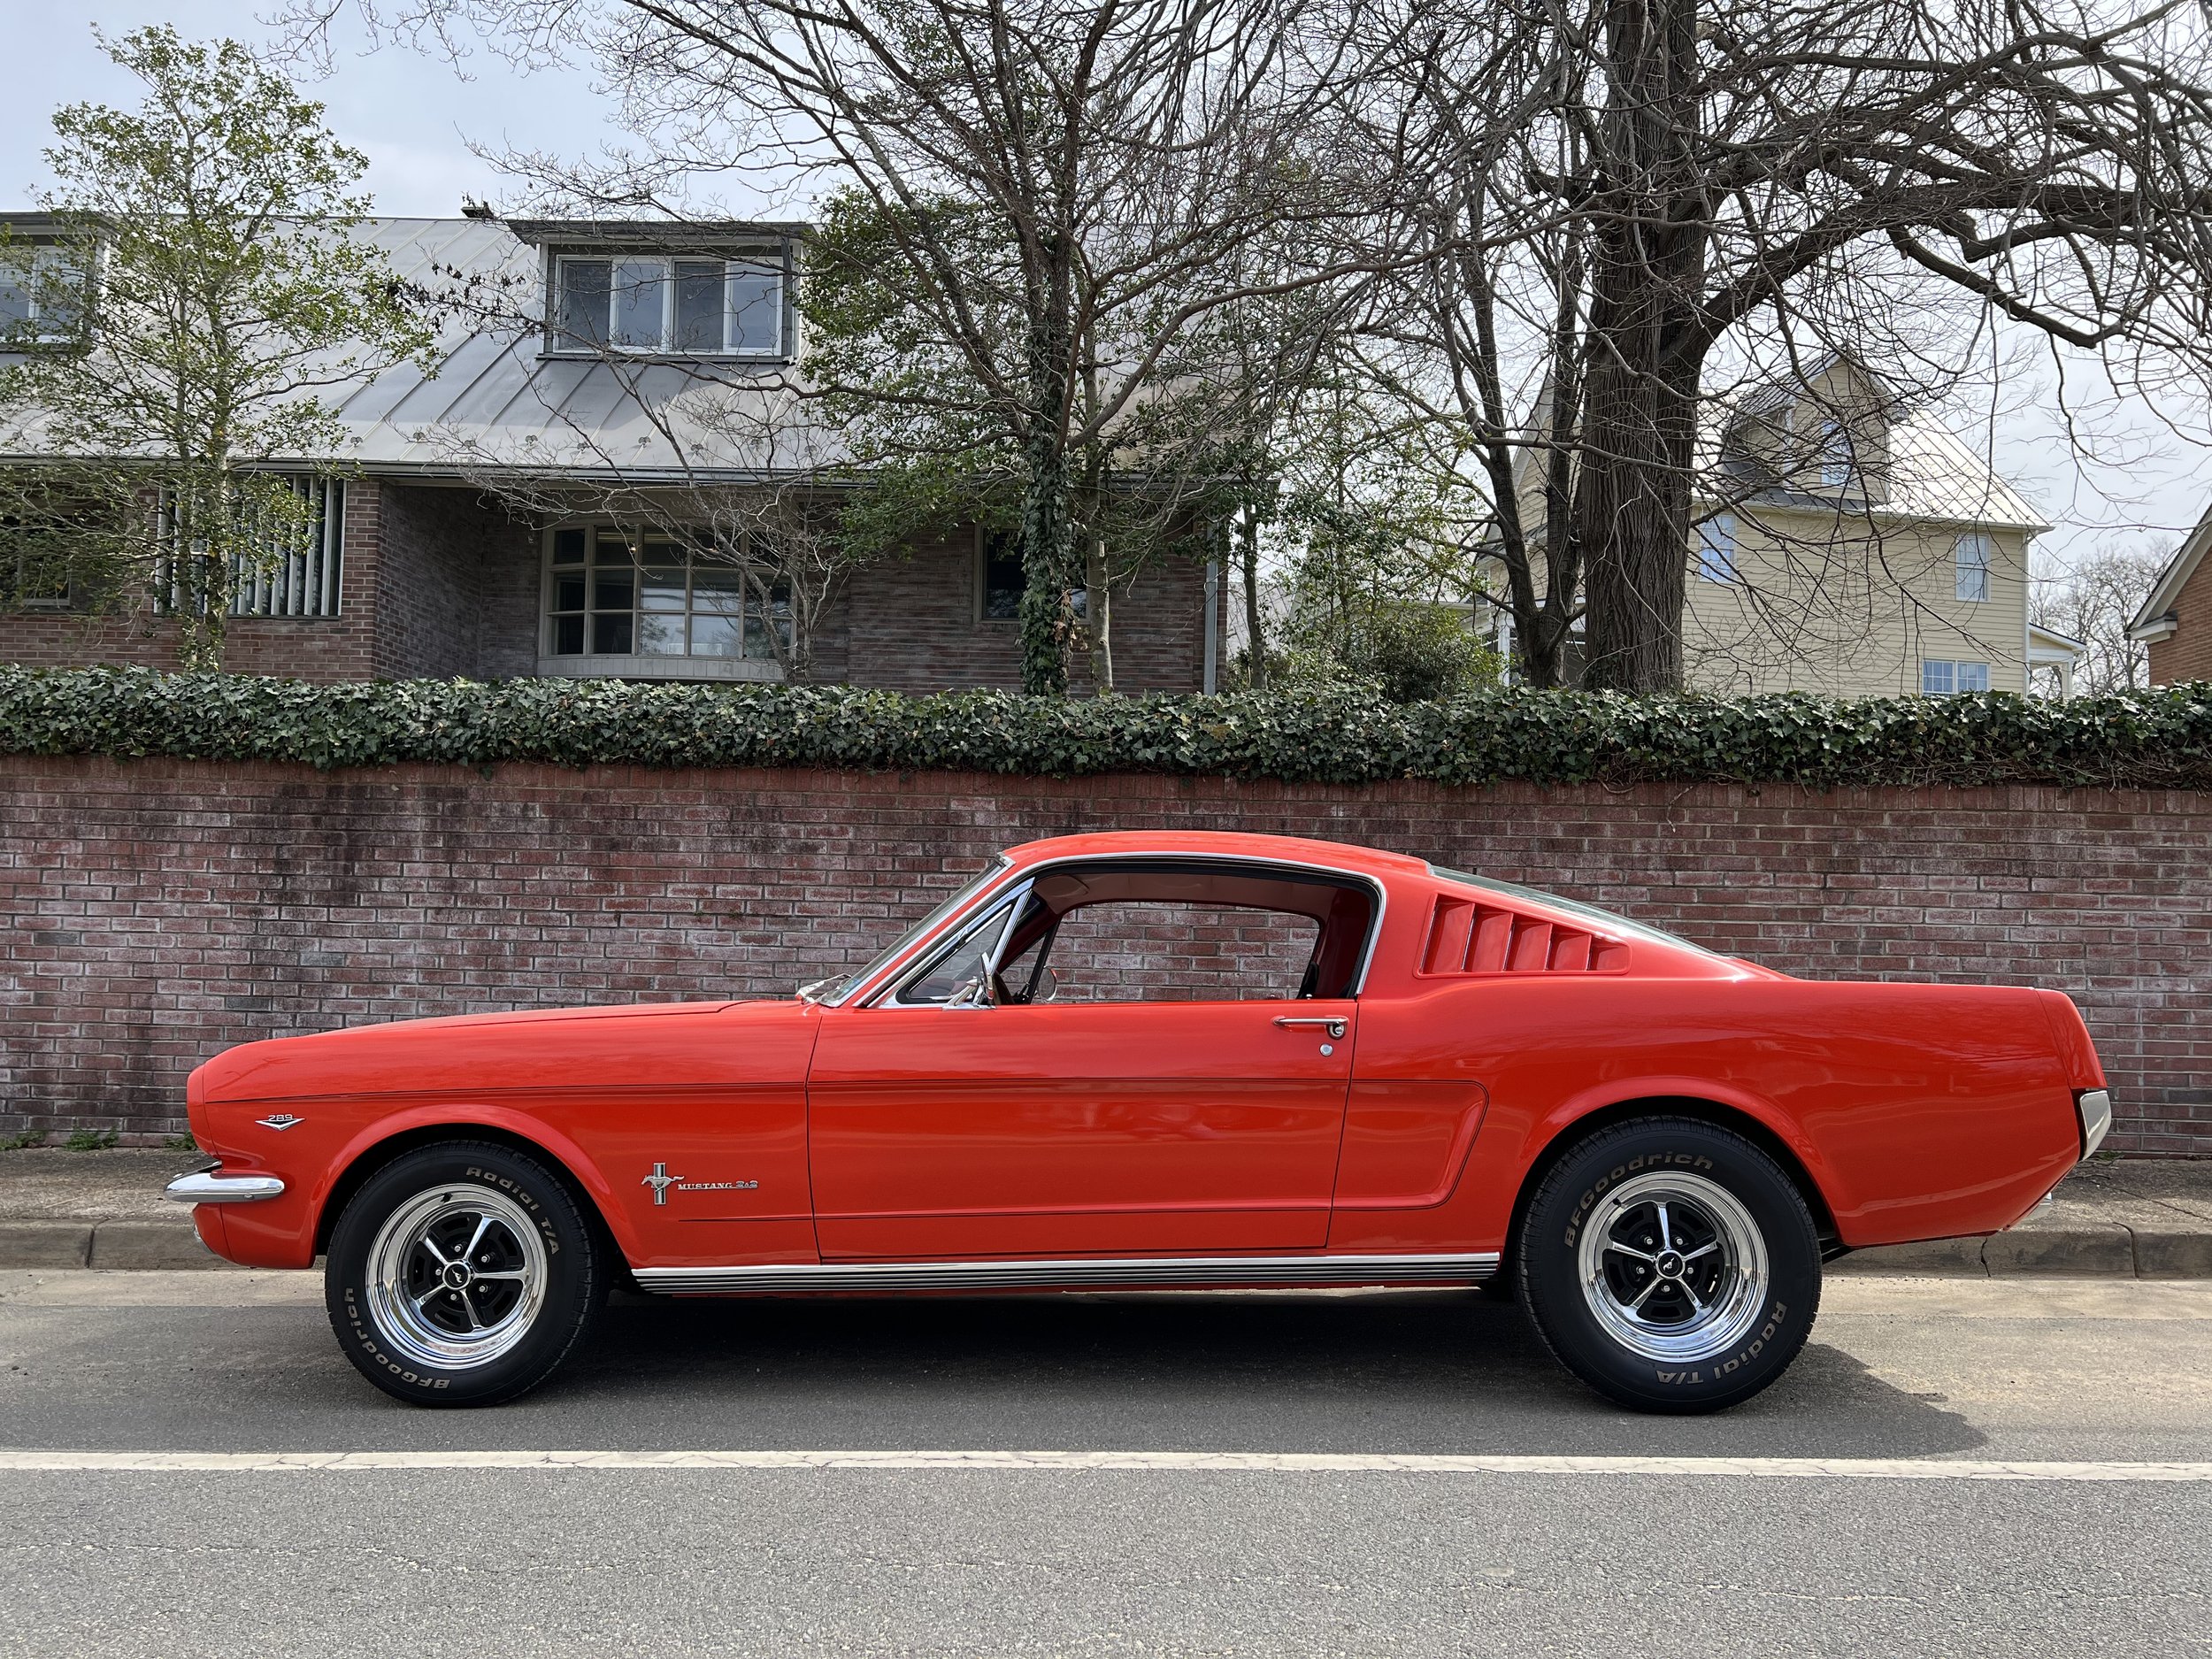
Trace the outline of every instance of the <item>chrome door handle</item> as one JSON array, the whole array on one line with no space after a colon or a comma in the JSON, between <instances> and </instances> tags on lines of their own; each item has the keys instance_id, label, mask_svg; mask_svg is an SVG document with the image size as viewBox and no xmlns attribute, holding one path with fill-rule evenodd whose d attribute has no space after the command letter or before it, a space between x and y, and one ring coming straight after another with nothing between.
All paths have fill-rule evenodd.
<instances>
[{"instance_id":1,"label":"chrome door handle","mask_svg":"<svg viewBox=\"0 0 2212 1659\"><path fill-rule=\"evenodd\" d=\"M1347 1021L1340 1018L1305 1017L1276 1017L1273 1021L1276 1025L1286 1028L1318 1026L1325 1028L1328 1036L1333 1039L1340 1039L1346 1034Z\"/></svg>"}]
</instances>

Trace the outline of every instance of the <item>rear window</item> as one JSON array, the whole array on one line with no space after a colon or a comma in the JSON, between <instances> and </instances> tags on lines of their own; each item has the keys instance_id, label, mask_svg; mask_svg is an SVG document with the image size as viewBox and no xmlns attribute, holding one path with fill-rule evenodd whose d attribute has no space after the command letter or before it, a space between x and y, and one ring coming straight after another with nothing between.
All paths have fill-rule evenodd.
<instances>
[{"instance_id":1,"label":"rear window","mask_svg":"<svg viewBox=\"0 0 2212 1659\"><path fill-rule=\"evenodd\" d=\"M1676 935L1596 907L1530 887L1432 864L1427 867L1433 877L1498 895L1534 902L1580 918L1620 937L1642 940L1717 957L1719 954Z\"/></svg>"}]
</instances>

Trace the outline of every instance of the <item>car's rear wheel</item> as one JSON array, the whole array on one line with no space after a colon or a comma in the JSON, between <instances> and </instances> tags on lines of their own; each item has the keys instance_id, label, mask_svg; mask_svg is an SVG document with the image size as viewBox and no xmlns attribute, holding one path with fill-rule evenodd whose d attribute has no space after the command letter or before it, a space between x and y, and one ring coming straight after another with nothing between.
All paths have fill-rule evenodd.
<instances>
[{"instance_id":1,"label":"car's rear wheel","mask_svg":"<svg viewBox=\"0 0 2212 1659\"><path fill-rule=\"evenodd\" d=\"M1518 1235L1517 1279L1538 1333L1563 1364L1600 1393L1634 1409L1666 1412L1709 1412L1738 1403L1764 1388L1786 1369L1809 1336L1821 1290L1817 1231L1797 1187L1763 1150L1728 1130L1691 1118L1652 1118L1611 1126L1574 1147L1549 1171L1532 1199Z\"/></svg>"},{"instance_id":2,"label":"car's rear wheel","mask_svg":"<svg viewBox=\"0 0 2212 1659\"><path fill-rule=\"evenodd\" d=\"M380 1388L410 1403L447 1406L494 1404L515 1398L549 1377L583 1336L604 1296L606 1265L589 1221L565 1182L541 1161L512 1148L486 1142L443 1142L407 1152L370 1178L348 1202L333 1232L326 1264L326 1303L334 1331L350 1361Z\"/></svg>"}]
</instances>

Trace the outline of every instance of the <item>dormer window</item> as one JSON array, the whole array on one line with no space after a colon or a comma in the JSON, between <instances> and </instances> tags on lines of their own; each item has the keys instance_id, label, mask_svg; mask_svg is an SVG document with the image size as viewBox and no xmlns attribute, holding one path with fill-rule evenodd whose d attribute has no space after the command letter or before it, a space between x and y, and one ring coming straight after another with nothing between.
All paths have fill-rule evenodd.
<instances>
[{"instance_id":1,"label":"dormer window","mask_svg":"<svg viewBox=\"0 0 2212 1659\"><path fill-rule=\"evenodd\" d=\"M561 254L553 259L556 288L550 349L556 352L721 357L772 359L786 357L785 266L780 256L766 250L734 258L688 253L669 256L639 253Z\"/></svg>"},{"instance_id":2,"label":"dormer window","mask_svg":"<svg viewBox=\"0 0 2212 1659\"><path fill-rule=\"evenodd\" d=\"M1819 458L1819 479L1824 488L1847 490L1855 481L1852 434L1846 422L1829 419L1821 427Z\"/></svg>"},{"instance_id":3,"label":"dormer window","mask_svg":"<svg viewBox=\"0 0 2212 1659\"><path fill-rule=\"evenodd\" d=\"M0 349L64 343L75 337L83 322L88 280L81 258L72 250L50 244L0 249Z\"/></svg>"}]
</instances>

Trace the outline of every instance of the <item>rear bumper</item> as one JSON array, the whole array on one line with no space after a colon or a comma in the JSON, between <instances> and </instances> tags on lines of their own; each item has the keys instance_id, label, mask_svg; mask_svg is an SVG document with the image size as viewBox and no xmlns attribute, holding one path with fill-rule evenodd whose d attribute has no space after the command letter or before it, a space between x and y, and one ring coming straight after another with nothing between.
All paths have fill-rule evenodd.
<instances>
[{"instance_id":1,"label":"rear bumper","mask_svg":"<svg viewBox=\"0 0 2212 1659\"><path fill-rule=\"evenodd\" d=\"M2098 1088L2081 1092L2076 1095L2076 1109L2081 1133L2081 1158L2085 1160L2098 1150L2111 1128L2113 1115L2108 1090Z\"/></svg>"}]
</instances>

